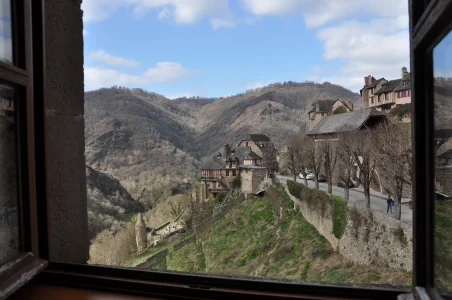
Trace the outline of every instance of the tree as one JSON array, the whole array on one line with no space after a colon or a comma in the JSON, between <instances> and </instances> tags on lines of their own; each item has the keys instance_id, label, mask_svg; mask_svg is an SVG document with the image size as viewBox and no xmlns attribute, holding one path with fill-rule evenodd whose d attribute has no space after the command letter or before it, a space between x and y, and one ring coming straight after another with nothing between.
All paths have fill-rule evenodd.
<instances>
[{"instance_id":1,"label":"tree","mask_svg":"<svg viewBox=\"0 0 452 300\"><path fill-rule=\"evenodd\" d=\"M303 152L302 157L306 160L307 166L313 170L314 179L315 183L315 189L319 189L318 177L320 173L323 162L323 154L319 148L318 148L314 139L310 137L306 137L303 142Z\"/></svg>"},{"instance_id":2,"label":"tree","mask_svg":"<svg viewBox=\"0 0 452 300\"><path fill-rule=\"evenodd\" d=\"M336 168L337 161L338 155L336 142L330 139L326 139L328 140L319 141L319 150L323 157L322 162L323 160L323 166L325 174L328 184L328 194L332 194L333 175Z\"/></svg>"},{"instance_id":3,"label":"tree","mask_svg":"<svg viewBox=\"0 0 452 300\"><path fill-rule=\"evenodd\" d=\"M359 174L358 178L359 183L363 186L366 203L367 208L370 209L370 188L375 172L376 162L377 158L375 150L376 145L373 144L373 140L372 136L373 132L369 128L364 130L349 132L354 162L356 163L359 169Z\"/></svg>"},{"instance_id":4,"label":"tree","mask_svg":"<svg viewBox=\"0 0 452 300\"><path fill-rule=\"evenodd\" d=\"M340 170L339 175L340 180L344 183L344 198L349 200L349 190L350 184L352 180L355 163L353 149L352 144L353 146L353 139L352 135L348 132L344 132L339 134L337 144L337 160L338 166Z\"/></svg>"},{"instance_id":5,"label":"tree","mask_svg":"<svg viewBox=\"0 0 452 300\"><path fill-rule=\"evenodd\" d=\"M261 148L262 152L262 161L261 166L266 167L267 169L267 173L272 173L276 172L278 168L277 155L278 152L276 148L272 142L264 147Z\"/></svg>"},{"instance_id":6,"label":"tree","mask_svg":"<svg viewBox=\"0 0 452 300\"><path fill-rule=\"evenodd\" d=\"M373 133L374 142L377 146L375 155L379 158L377 166L381 174L383 181L385 190L394 197L396 205L396 217L399 221L401 217L401 201L403 194L404 186L411 185L412 173L412 152L411 133L409 129L401 127L391 123L379 125Z\"/></svg>"},{"instance_id":7,"label":"tree","mask_svg":"<svg viewBox=\"0 0 452 300\"><path fill-rule=\"evenodd\" d=\"M286 150L284 154L285 158L287 162L287 167L292 175L294 180L295 182L297 178L297 173L300 169L301 163L300 165L301 147L301 137L296 134L292 134L288 139L286 145Z\"/></svg>"}]
</instances>

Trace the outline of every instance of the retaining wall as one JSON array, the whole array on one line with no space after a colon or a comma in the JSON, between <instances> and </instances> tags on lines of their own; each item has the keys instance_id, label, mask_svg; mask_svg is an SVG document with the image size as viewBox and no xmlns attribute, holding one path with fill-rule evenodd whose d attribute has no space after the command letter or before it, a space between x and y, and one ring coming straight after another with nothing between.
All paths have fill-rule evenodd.
<instances>
[{"instance_id":1,"label":"retaining wall","mask_svg":"<svg viewBox=\"0 0 452 300\"><path fill-rule=\"evenodd\" d=\"M336 251L346 258L353 262L364 265L377 264L391 267L397 269L404 269L408 271L412 271L412 226L381 213L373 211L368 211L365 207L348 202L348 222L344 233L341 238L337 238L333 233L332 209L331 204L327 205L325 210L320 211L290 194L286 183L284 183L285 190L294 203L294 209L299 210L307 221L311 224L328 240L332 247Z\"/></svg>"}]
</instances>

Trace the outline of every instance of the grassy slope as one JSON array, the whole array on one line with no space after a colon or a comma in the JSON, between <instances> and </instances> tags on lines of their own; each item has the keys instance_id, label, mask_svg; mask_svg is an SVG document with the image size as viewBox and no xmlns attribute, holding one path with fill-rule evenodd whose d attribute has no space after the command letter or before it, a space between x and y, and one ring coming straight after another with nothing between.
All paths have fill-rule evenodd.
<instances>
[{"instance_id":1,"label":"grassy slope","mask_svg":"<svg viewBox=\"0 0 452 300\"><path fill-rule=\"evenodd\" d=\"M401 271L396 271L388 268L373 266L365 267L356 265L347 261L333 251L323 236L298 213L291 209L292 203L283 190L278 189L265 198L246 200L238 208L233 210L209 229L198 236L197 241L169 254L166 261L153 268L183 271L222 274L241 276L250 276L298 280L340 282L367 283L389 283L395 285L409 285L411 280L411 274Z\"/></svg>"},{"instance_id":2,"label":"grassy slope","mask_svg":"<svg viewBox=\"0 0 452 300\"><path fill-rule=\"evenodd\" d=\"M447 201L436 201L436 267L437 283L440 288L446 290L452 290L452 200Z\"/></svg>"}]
</instances>

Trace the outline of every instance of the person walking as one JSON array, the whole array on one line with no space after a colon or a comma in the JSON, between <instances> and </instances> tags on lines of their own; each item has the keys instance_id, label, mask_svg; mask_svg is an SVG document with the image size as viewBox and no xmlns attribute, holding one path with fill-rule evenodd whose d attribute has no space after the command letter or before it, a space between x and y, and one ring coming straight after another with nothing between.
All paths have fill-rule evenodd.
<instances>
[{"instance_id":1,"label":"person walking","mask_svg":"<svg viewBox=\"0 0 452 300\"><path fill-rule=\"evenodd\" d=\"M392 208L394 205L394 201L391 197L391 195L389 195L387 199L387 215L389 212L392 213Z\"/></svg>"}]
</instances>

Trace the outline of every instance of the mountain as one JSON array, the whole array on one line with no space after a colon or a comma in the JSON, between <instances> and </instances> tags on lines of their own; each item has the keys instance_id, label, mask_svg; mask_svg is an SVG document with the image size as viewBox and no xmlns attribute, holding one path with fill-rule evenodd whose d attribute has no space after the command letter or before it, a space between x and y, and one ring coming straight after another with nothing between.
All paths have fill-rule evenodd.
<instances>
[{"instance_id":1,"label":"mountain","mask_svg":"<svg viewBox=\"0 0 452 300\"><path fill-rule=\"evenodd\" d=\"M213 98L182 98L170 100L161 95L143 90L118 87L100 89L85 93L85 120L86 156L87 164L95 169L108 173L117 178L133 197L150 207L167 196L167 192L171 187L181 183L184 178L195 181L197 177L201 159L216 152L225 140L235 145L250 132L267 134L279 149L289 135L305 125L308 120L308 112L315 101L321 99L339 99L353 102L356 108L360 106L360 96L340 86L328 83L318 84L309 82L305 83L286 82L273 84L229 97Z\"/></svg>"},{"instance_id":2,"label":"mountain","mask_svg":"<svg viewBox=\"0 0 452 300\"><path fill-rule=\"evenodd\" d=\"M113 178L106 174L95 170L88 166L86 168L87 194L88 206L89 232L90 240L99 232L110 227L123 219L125 215L133 213L144 212L144 206L130 195L124 187L122 187L118 180Z\"/></svg>"}]
</instances>

